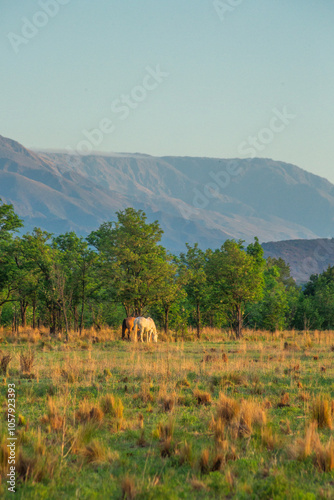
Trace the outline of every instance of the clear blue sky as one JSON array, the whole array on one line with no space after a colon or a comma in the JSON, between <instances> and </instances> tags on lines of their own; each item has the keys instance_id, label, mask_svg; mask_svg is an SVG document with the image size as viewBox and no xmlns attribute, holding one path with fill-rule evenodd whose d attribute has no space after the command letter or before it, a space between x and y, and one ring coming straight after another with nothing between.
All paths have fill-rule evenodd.
<instances>
[{"instance_id":1,"label":"clear blue sky","mask_svg":"<svg viewBox=\"0 0 334 500\"><path fill-rule=\"evenodd\" d=\"M62 149L68 146L74 149L85 137L83 131L95 129L105 117L112 121L113 131L98 138L95 150L121 152L139 152L156 155L178 155L224 157L245 157L246 144L250 137L257 137L256 156L267 157L292 163L334 181L333 131L334 127L334 1L324 0L221 0L220 18L212 0L60 0L59 11L54 16L37 14L45 0L0 0L0 54L1 66L0 89L0 134L17 140L28 147ZM138 97L135 107L116 112L111 109L112 103L132 93ZM295 117L269 133L262 130L271 126L275 111L283 111ZM154 70L157 66L168 75L158 84L148 76L148 67ZM34 29L34 35L28 40L26 19L45 26ZM149 83L151 90L139 89L144 81Z\"/></svg>"}]
</instances>

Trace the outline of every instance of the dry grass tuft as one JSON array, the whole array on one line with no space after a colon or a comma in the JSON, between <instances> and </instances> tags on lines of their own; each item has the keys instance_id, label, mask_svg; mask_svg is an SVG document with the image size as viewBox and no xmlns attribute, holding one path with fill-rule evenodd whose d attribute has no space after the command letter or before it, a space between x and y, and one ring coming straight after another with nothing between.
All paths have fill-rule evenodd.
<instances>
[{"instance_id":1,"label":"dry grass tuft","mask_svg":"<svg viewBox=\"0 0 334 500\"><path fill-rule=\"evenodd\" d=\"M18 426L18 427L22 427L26 426L27 423L25 417L20 414L18 416L18 422L17 420Z\"/></svg>"},{"instance_id":2,"label":"dry grass tuft","mask_svg":"<svg viewBox=\"0 0 334 500\"><path fill-rule=\"evenodd\" d=\"M215 420L213 417L210 426L214 433L214 440L217 445L220 445L225 439L225 424L222 418L218 416Z\"/></svg>"},{"instance_id":3,"label":"dry grass tuft","mask_svg":"<svg viewBox=\"0 0 334 500\"><path fill-rule=\"evenodd\" d=\"M160 447L160 452L162 457L170 457L173 453L174 451L174 447L172 442L172 438L173 437L169 436L161 442Z\"/></svg>"},{"instance_id":4,"label":"dry grass tuft","mask_svg":"<svg viewBox=\"0 0 334 500\"><path fill-rule=\"evenodd\" d=\"M102 422L104 417L104 413L103 412L99 406L93 406L90 411L89 414L89 419L95 422L100 423Z\"/></svg>"},{"instance_id":5,"label":"dry grass tuft","mask_svg":"<svg viewBox=\"0 0 334 500\"><path fill-rule=\"evenodd\" d=\"M11 360L12 359L10 354L5 355L1 356L0 365L0 373L6 376L9 364Z\"/></svg>"},{"instance_id":6,"label":"dry grass tuft","mask_svg":"<svg viewBox=\"0 0 334 500\"><path fill-rule=\"evenodd\" d=\"M79 407L76 413L76 419L78 422L82 422L84 423L89 421L90 417L91 403L90 405L89 401L85 398L79 402Z\"/></svg>"},{"instance_id":7,"label":"dry grass tuft","mask_svg":"<svg viewBox=\"0 0 334 500\"><path fill-rule=\"evenodd\" d=\"M199 468L202 474L207 474L210 470L210 463L209 465L210 459L210 453L208 449L203 449L205 450L202 450L199 460Z\"/></svg>"},{"instance_id":8,"label":"dry grass tuft","mask_svg":"<svg viewBox=\"0 0 334 500\"><path fill-rule=\"evenodd\" d=\"M290 397L288 393L283 393L281 396L280 400L276 406L280 408L290 406Z\"/></svg>"},{"instance_id":9,"label":"dry grass tuft","mask_svg":"<svg viewBox=\"0 0 334 500\"><path fill-rule=\"evenodd\" d=\"M225 463L225 458L224 454L220 451L217 451L213 458L211 467L211 471L220 471Z\"/></svg>"},{"instance_id":10,"label":"dry grass tuft","mask_svg":"<svg viewBox=\"0 0 334 500\"><path fill-rule=\"evenodd\" d=\"M49 424L50 428L50 429L58 431L63 427L63 419L60 414L59 410L53 398L49 396L47 400L47 414L44 414L42 418L41 417L41 422L44 424Z\"/></svg>"},{"instance_id":11,"label":"dry grass tuft","mask_svg":"<svg viewBox=\"0 0 334 500\"><path fill-rule=\"evenodd\" d=\"M176 385L176 386L180 388L185 387L190 387L190 385L189 381L185 378L180 380L179 380Z\"/></svg>"},{"instance_id":12,"label":"dry grass tuft","mask_svg":"<svg viewBox=\"0 0 334 500\"><path fill-rule=\"evenodd\" d=\"M272 428L268 426L266 426L262 428L261 433L261 437L262 445L271 451L279 447L279 440L278 436L274 433L273 432Z\"/></svg>"},{"instance_id":13,"label":"dry grass tuft","mask_svg":"<svg viewBox=\"0 0 334 500\"><path fill-rule=\"evenodd\" d=\"M144 417L142 413L139 413L138 416L138 423L140 428L143 429L144 427Z\"/></svg>"},{"instance_id":14,"label":"dry grass tuft","mask_svg":"<svg viewBox=\"0 0 334 500\"><path fill-rule=\"evenodd\" d=\"M181 465L183 464L187 464L192 465L193 461L193 455L191 442L189 445L186 440L179 450L179 461Z\"/></svg>"},{"instance_id":15,"label":"dry grass tuft","mask_svg":"<svg viewBox=\"0 0 334 500\"><path fill-rule=\"evenodd\" d=\"M113 395L111 394L107 394L101 398L100 401L100 406L105 414L112 414L114 410L115 404L115 399Z\"/></svg>"},{"instance_id":16,"label":"dry grass tuft","mask_svg":"<svg viewBox=\"0 0 334 500\"><path fill-rule=\"evenodd\" d=\"M308 425L306 429L304 438L299 438L288 448L288 452L291 458L299 460L303 460L311 454L313 450L318 448L320 444L319 436L317 431L317 427L318 427L316 422L313 422Z\"/></svg>"},{"instance_id":17,"label":"dry grass tuft","mask_svg":"<svg viewBox=\"0 0 334 500\"><path fill-rule=\"evenodd\" d=\"M163 410L166 412L172 411L175 405L176 397L175 393L171 396L167 396L162 398L162 402Z\"/></svg>"},{"instance_id":18,"label":"dry grass tuft","mask_svg":"<svg viewBox=\"0 0 334 500\"><path fill-rule=\"evenodd\" d=\"M27 352L25 353L21 352L20 355L20 365L21 371L23 375L30 375L32 371L35 360L35 352L33 351L29 348Z\"/></svg>"},{"instance_id":19,"label":"dry grass tuft","mask_svg":"<svg viewBox=\"0 0 334 500\"><path fill-rule=\"evenodd\" d=\"M122 419L123 417L124 407L121 399L112 395L113 394L107 394L101 398L100 402L100 406L105 414L110 415L110 416L118 419Z\"/></svg>"},{"instance_id":20,"label":"dry grass tuft","mask_svg":"<svg viewBox=\"0 0 334 500\"><path fill-rule=\"evenodd\" d=\"M262 403L262 407L265 409L268 409L272 408L272 404L270 400L267 398L265 398Z\"/></svg>"},{"instance_id":21,"label":"dry grass tuft","mask_svg":"<svg viewBox=\"0 0 334 500\"><path fill-rule=\"evenodd\" d=\"M224 422L229 423L233 420L239 415L240 411L240 403L235 400L226 396L222 393L220 393L218 403L217 412L217 416L223 420Z\"/></svg>"},{"instance_id":22,"label":"dry grass tuft","mask_svg":"<svg viewBox=\"0 0 334 500\"><path fill-rule=\"evenodd\" d=\"M312 419L317 422L319 428L327 428L332 429L332 414L331 403L328 399L321 395L320 395L313 401L312 408Z\"/></svg>"},{"instance_id":23,"label":"dry grass tuft","mask_svg":"<svg viewBox=\"0 0 334 500\"><path fill-rule=\"evenodd\" d=\"M231 489L233 489L235 485L235 478L230 470L228 469L225 474L225 477L226 481L229 485Z\"/></svg>"},{"instance_id":24,"label":"dry grass tuft","mask_svg":"<svg viewBox=\"0 0 334 500\"><path fill-rule=\"evenodd\" d=\"M111 455L106 449L102 443L97 439L93 439L90 443L86 444L81 453L84 456L88 463L95 464L102 464L111 461Z\"/></svg>"},{"instance_id":25,"label":"dry grass tuft","mask_svg":"<svg viewBox=\"0 0 334 500\"><path fill-rule=\"evenodd\" d=\"M318 444L316 451L315 458L315 462L319 469L325 472L331 472L334 468L334 441L332 437L326 445Z\"/></svg>"},{"instance_id":26,"label":"dry grass tuft","mask_svg":"<svg viewBox=\"0 0 334 500\"><path fill-rule=\"evenodd\" d=\"M305 438L298 438L294 444L289 447L288 451L292 459L304 460L314 453L313 462L321 471L328 472L332 471L334 468L334 442L332 436L327 444L322 444L317 430L317 422L314 421L306 427Z\"/></svg>"},{"instance_id":27,"label":"dry grass tuft","mask_svg":"<svg viewBox=\"0 0 334 500\"><path fill-rule=\"evenodd\" d=\"M137 491L134 478L130 477L131 476L127 476L122 480L121 484L122 496L121 498L125 500L133 500L135 499L137 495Z\"/></svg>"},{"instance_id":28,"label":"dry grass tuft","mask_svg":"<svg viewBox=\"0 0 334 500\"><path fill-rule=\"evenodd\" d=\"M20 479L25 480L29 479L31 476L33 472L36 465L36 458L34 457L29 457L25 454L23 454L22 450L19 450L17 459L16 470L17 475Z\"/></svg>"},{"instance_id":29,"label":"dry grass tuft","mask_svg":"<svg viewBox=\"0 0 334 500\"><path fill-rule=\"evenodd\" d=\"M148 446L148 441L147 443L145 436L145 432L142 428L140 436L137 441L137 445L140 447L144 448L144 447Z\"/></svg>"},{"instance_id":30,"label":"dry grass tuft","mask_svg":"<svg viewBox=\"0 0 334 500\"><path fill-rule=\"evenodd\" d=\"M192 486L193 490L198 491L207 490L207 487L204 482L196 478L193 478L189 480L190 485Z\"/></svg>"},{"instance_id":31,"label":"dry grass tuft","mask_svg":"<svg viewBox=\"0 0 334 500\"><path fill-rule=\"evenodd\" d=\"M205 391L200 391L199 389L195 389L193 393L196 399L197 399L197 403L203 405L207 405L211 404L211 394Z\"/></svg>"},{"instance_id":32,"label":"dry grass tuft","mask_svg":"<svg viewBox=\"0 0 334 500\"><path fill-rule=\"evenodd\" d=\"M8 443L5 437L5 435L3 435L2 440L0 447L0 474L4 476L6 475L9 468L8 460L9 458L9 449L7 445Z\"/></svg>"},{"instance_id":33,"label":"dry grass tuft","mask_svg":"<svg viewBox=\"0 0 334 500\"><path fill-rule=\"evenodd\" d=\"M85 423L89 422L101 423L104 418L104 413L100 406L94 405L92 406L90 402L85 398L79 403L79 407L76 413L76 419L78 422Z\"/></svg>"},{"instance_id":34,"label":"dry grass tuft","mask_svg":"<svg viewBox=\"0 0 334 500\"><path fill-rule=\"evenodd\" d=\"M299 399L304 402L309 401L310 399L310 394L304 391L299 393Z\"/></svg>"},{"instance_id":35,"label":"dry grass tuft","mask_svg":"<svg viewBox=\"0 0 334 500\"><path fill-rule=\"evenodd\" d=\"M263 408L256 402L252 400L243 400L239 402L231 398L226 397L223 393L220 393L219 402L218 400L216 420L221 419L223 423L229 426L233 432L234 437L241 436L250 436L254 425L262 427L266 424L266 414Z\"/></svg>"},{"instance_id":36,"label":"dry grass tuft","mask_svg":"<svg viewBox=\"0 0 334 500\"><path fill-rule=\"evenodd\" d=\"M144 382L141 386L141 390L136 394L133 395L133 399L141 399L144 404L146 404L149 402L153 402L154 400L154 398L150 390L149 384L145 383Z\"/></svg>"},{"instance_id":37,"label":"dry grass tuft","mask_svg":"<svg viewBox=\"0 0 334 500\"><path fill-rule=\"evenodd\" d=\"M28 455L19 448L17 459L16 469L17 477L23 481L26 481L30 479L34 482L40 482L46 479L49 479L53 477L54 471L56 464L55 458L48 455L43 455L39 454L39 452L35 450L35 454L32 456Z\"/></svg>"},{"instance_id":38,"label":"dry grass tuft","mask_svg":"<svg viewBox=\"0 0 334 500\"><path fill-rule=\"evenodd\" d=\"M209 448L208 450L207 448L202 451L198 461L198 467L201 473L202 474L206 474L210 472L219 471L221 470L226 461L227 454L225 449L219 448L216 449L214 454L210 454Z\"/></svg>"},{"instance_id":39,"label":"dry grass tuft","mask_svg":"<svg viewBox=\"0 0 334 500\"><path fill-rule=\"evenodd\" d=\"M292 434L291 425L290 427L290 422L287 418L286 420L282 420L280 423L280 429L283 434L290 435Z\"/></svg>"},{"instance_id":40,"label":"dry grass tuft","mask_svg":"<svg viewBox=\"0 0 334 500\"><path fill-rule=\"evenodd\" d=\"M173 437L175 424L173 418L170 418L167 423L165 423L159 422L156 429L153 432L153 436L163 441Z\"/></svg>"},{"instance_id":41,"label":"dry grass tuft","mask_svg":"<svg viewBox=\"0 0 334 500\"><path fill-rule=\"evenodd\" d=\"M255 401L249 400L243 400L241 404L239 422L238 436L246 436L251 434L253 425L263 427L266 423L266 416L265 412Z\"/></svg>"}]
</instances>

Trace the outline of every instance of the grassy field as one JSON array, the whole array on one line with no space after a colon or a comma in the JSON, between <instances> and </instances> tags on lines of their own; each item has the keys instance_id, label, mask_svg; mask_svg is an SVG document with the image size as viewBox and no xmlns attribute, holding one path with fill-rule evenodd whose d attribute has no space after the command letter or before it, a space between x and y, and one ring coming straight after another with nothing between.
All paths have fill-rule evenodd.
<instances>
[{"instance_id":1,"label":"grassy field","mask_svg":"<svg viewBox=\"0 0 334 500\"><path fill-rule=\"evenodd\" d=\"M71 336L68 345L60 339L50 339L47 333L24 331L14 335L1 332L1 400L0 497L11 498L6 481L8 471L7 384L16 384L16 498L33 499L109 499L213 499L218 498L263 499L334 499L334 444L332 429L334 418L334 332L247 332L241 341L232 341L226 333L207 329L201 342L179 341L145 344L119 341L120 332L104 331L96 338L95 332L88 332L80 339ZM6 368L7 354L12 358Z\"/></svg>"}]
</instances>

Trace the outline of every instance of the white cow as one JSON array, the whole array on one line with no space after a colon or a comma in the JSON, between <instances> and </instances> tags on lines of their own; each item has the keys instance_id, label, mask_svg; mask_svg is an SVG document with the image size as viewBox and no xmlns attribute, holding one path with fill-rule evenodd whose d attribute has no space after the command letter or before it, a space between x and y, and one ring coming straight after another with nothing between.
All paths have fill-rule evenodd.
<instances>
[{"instance_id":1,"label":"white cow","mask_svg":"<svg viewBox=\"0 0 334 500\"><path fill-rule=\"evenodd\" d=\"M143 336L146 331L146 342L152 341L151 340L152 336L153 337L153 341L157 343L157 332L155 324L152 318L138 317L137 317L134 322L134 338L136 342L138 339L138 333L140 336L140 341L143 342Z\"/></svg>"}]
</instances>

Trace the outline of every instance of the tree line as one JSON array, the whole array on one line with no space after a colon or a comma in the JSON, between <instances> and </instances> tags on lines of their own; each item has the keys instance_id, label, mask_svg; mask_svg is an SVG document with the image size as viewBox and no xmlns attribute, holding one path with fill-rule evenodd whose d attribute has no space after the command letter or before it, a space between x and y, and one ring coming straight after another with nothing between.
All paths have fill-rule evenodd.
<instances>
[{"instance_id":1,"label":"tree line","mask_svg":"<svg viewBox=\"0 0 334 500\"><path fill-rule=\"evenodd\" d=\"M0 202L0 324L17 330L18 326L47 327L52 335L64 331L67 338L70 330L81 332L85 328L93 326L98 330L104 326L118 326L125 316L149 315L155 318L157 324L167 332L171 329L182 336L189 326L195 327L198 339L204 326L227 328L240 338L244 327L274 331L282 329L334 329L334 267L330 267L320 275L312 275L304 287L297 287L291 275L289 266L281 259L263 258L263 250L257 238L246 247L243 241L226 240L219 249L202 251L197 245L186 244L186 251L174 256L161 245L162 230L158 222L149 223L144 211L131 208L116 213L117 220L104 223L85 238L70 232L55 236L36 227L32 233L16 234L24 225L11 205Z\"/></svg>"}]
</instances>

